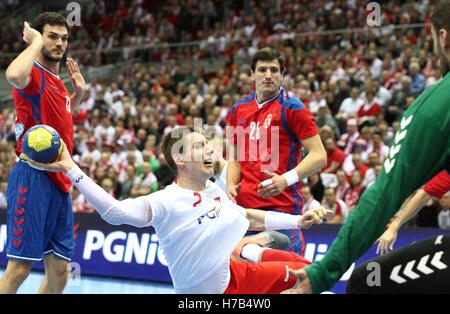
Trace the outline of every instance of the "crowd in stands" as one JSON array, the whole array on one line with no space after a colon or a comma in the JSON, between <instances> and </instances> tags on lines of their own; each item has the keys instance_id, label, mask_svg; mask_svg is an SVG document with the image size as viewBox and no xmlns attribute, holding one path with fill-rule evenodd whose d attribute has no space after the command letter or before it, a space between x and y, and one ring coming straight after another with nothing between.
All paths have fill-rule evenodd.
<instances>
[{"instance_id":1,"label":"crowd in stands","mask_svg":"<svg viewBox=\"0 0 450 314\"><path fill-rule=\"evenodd\" d=\"M173 177L159 149L160 140L178 125L193 125L199 118L203 126L213 128L218 136L223 135L227 114L233 103L253 91L253 86L248 67L240 67L233 61L235 57L249 58L258 48L270 45L280 50L287 59L283 85L292 95L299 98L315 116L328 158L327 166L304 182L305 211L321 204L337 213L330 223L343 223L363 192L374 182L381 169L399 125L402 114L418 95L440 78L437 59L432 53L431 36L426 28L389 29L381 31L355 32L333 35L295 36L300 33L364 27L367 14L364 1L234 1L220 0L198 1L161 1L157 12L146 0L118 1L117 7L111 7L103 1L97 1L90 7L84 25L74 33L70 49L95 49L95 53L88 52L78 55L78 61L85 65L96 65L129 59L140 53L147 54L140 62L130 62L122 74L107 81L90 80L88 91L77 108L73 108L75 127L74 160L99 184L118 199L147 195L172 183ZM7 176L15 160L14 110L12 104L0 111L0 206L4 206ZM424 22L428 11L428 1L391 1L383 7L383 24L401 24ZM417 225L438 227L438 216L448 211L448 201L436 201L429 204L412 223ZM225 67L212 73L195 67L187 61L208 57L230 57ZM139 44L166 44L181 41L201 41L200 45L178 48L133 50ZM94 212L76 189L73 193L74 210L78 212ZM104 53L113 47L122 47L118 55ZM158 66L148 61L165 62ZM24 48L19 44L16 51Z\"/></svg>"}]
</instances>

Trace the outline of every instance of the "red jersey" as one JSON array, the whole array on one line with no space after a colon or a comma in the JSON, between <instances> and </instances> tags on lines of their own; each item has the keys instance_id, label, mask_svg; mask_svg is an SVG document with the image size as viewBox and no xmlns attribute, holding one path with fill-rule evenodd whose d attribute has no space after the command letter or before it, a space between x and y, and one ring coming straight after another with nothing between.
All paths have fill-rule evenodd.
<instances>
[{"instance_id":1,"label":"red jersey","mask_svg":"<svg viewBox=\"0 0 450 314\"><path fill-rule=\"evenodd\" d=\"M238 204L247 208L261 208L274 209L300 215L303 204L303 198L300 192L301 188L300 182L287 188L279 195L266 199L262 198L257 192L259 184L268 178L264 175L264 171L274 172L280 175L294 168L301 160L301 140L317 135L318 131L314 117L299 99L289 96L286 90L281 88L277 96L261 104L257 101L255 91L239 101L232 106L227 117L228 125L235 128L234 132L228 135L232 143L236 144L241 174L240 189L236 199Z\"/></svg>"},{"instance_id":2,"label":"red jersey","mask_svg":"<svg viewBox=\"0 0 450 314\"><path fill-rule=\"evenodd\" d=\"M23 136L30 127L39 124L43 124L48 125L56 129L66 144L71 155L72 154L73 144L73 124L71 108L71 100L67 89L62 80L55 74L51 72L36 61L29 76L29 82L28 86L21 90L13 88L12 93L16 114L15 129L17 146L16 153L19 156L21 152L21 144ZM56 185L64 192L69 192L71 187L71 181L61 172L48 172L47 174Z\"/></svg>"},{"instance_id":3,"label":"red jersey","mask_svg":"<svg viewBox=\"0 0 450 314\"><path fill-rule=\"evenodd\" d=\"M427 183L423 186L423 190L428 194L433 197L440 199L450 190L450 177L447 170L443 170L436 175Z\"/></svg>"},{"instance_id":4,"label":"red jersey","mask_svg":"<svg viewBox=\"0 0 450 314\"><path fill-rule=\"evenodd\" d=\"M327 162L326 166L321 170L324 171L330 167L333 162L334 161L338 162L341 165L341 167L344 162L346 157L344 151L337 147L335 147L335 148L330 154L327 150Z\"/></svg>"}]
</instances>

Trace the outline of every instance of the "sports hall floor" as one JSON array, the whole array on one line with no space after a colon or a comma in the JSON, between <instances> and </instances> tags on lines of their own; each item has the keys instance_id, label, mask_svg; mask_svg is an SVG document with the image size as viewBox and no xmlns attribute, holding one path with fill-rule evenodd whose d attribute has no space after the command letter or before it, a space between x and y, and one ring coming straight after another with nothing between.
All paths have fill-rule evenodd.
<instances>
[{"instance_id":1,"label":"sports hall floor","mask_svg":"<svg viewBox=\"0 0 450 314\"><path fill-rule=\"evenodd\" d=\"M101 277L83 276L79 281L69 282L64 292L67 294L173 294L174 292L172 285L163 283L145 282L107 278ZM30 275L20 288L18 292L20 294L34 294L37 292L43 277L43 273L39 272L32 272ZM2 276L4 269L0 267L0 276Z\"/></svg>"}]
</instances>

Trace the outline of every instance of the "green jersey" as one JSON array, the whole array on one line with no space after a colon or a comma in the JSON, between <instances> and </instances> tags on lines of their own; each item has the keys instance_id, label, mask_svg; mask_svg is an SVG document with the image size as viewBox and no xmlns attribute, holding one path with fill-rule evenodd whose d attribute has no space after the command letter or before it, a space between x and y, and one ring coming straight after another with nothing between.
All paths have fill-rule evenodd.
<instances>
[{"instance_id":1,"label":"green jersey","mask_svg":"<svg viewBox=\"0 0 450 314\"><path fill-rule=\"evenodd\" d=\"M415 100L404 114L380 174L376 181L361 197L358 204L352 211L329 250L322 260L316 262L305 269L308 275L315 293L330 289L334 284L346 271L354 261L366 252L383 232L387 223L408 196L430 179L441 170L450 168L450 72L442 80L428 89Z\"/></svg>"}]
</instances>

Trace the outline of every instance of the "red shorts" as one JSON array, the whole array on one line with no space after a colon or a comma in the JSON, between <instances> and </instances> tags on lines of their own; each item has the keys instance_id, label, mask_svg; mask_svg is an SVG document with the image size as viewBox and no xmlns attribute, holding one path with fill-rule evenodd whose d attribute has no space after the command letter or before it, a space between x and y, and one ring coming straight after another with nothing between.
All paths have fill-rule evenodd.
<instances>
[{"instance_id":1,"label":"red shorts","mask_svg":"<svg viewBox=\"0 0 450 314\"><path fill-rule=\"evenodd\" d=\"M297 278L290 276L288 269L298 270L311 264L311 262L303 257L294 253L269 249L263 252L261 262L255 263L237 260L233 258L230 259L230 268L231 276L229 284L224 293L227 294L278 294L283 291L292 287L296 283Z\"/></svg>"}]
</instances>

